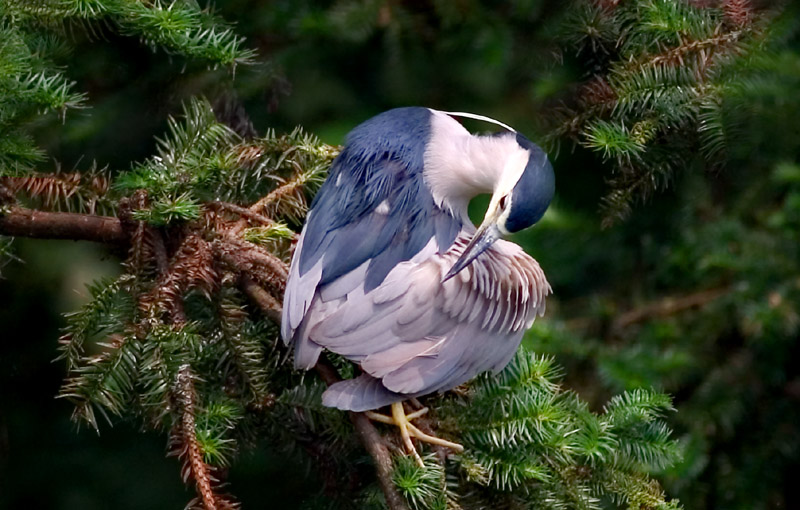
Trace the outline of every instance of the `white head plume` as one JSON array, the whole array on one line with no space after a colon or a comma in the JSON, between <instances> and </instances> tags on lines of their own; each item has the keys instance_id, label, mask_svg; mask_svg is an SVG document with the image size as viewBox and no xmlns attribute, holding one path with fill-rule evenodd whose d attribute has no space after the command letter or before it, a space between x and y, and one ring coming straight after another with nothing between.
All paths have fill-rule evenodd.
<instances>
[{"instance_id":1,"label":"white head plume","mask_svg":"<svg viewBox=\"0 0 800 510\"><path fill-rule=\"evenodd\" d=\"M464 112L441 112L448 115L456 117L460 117L469 118L482 121L488 122L502 127L507 130L516 134L516 130L506 124L499 121L495 119L481 115Z\"/></svg>"}]
</instances>

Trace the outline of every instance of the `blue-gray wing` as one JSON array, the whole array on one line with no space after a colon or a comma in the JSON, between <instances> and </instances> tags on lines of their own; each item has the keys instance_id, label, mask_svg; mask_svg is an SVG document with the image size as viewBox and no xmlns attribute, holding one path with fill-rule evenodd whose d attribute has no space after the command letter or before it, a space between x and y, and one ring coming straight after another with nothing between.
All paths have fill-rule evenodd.
<instances>
[{"instance_id":1,"label":"blue-gray wing","mask_svg":"<svg viewBox=\"0 0 800 510\"><path fill-rule=\"evenodd\" d=\"M544 309L545 297L551 290L538 264L515 244L499 241L455 277L442 284L441 280L462 251L471 235L464 233L447 253L424 257L424 250L419 259L402 263L392 270L382 284L368 292L361 287L324 290L309 309L307 327L300 336L307 345L328 349L359 363L364 373L355 379L332 385L323 396L325 405L356 411L372 409L410 397L450 389L487 370L500 371L513 356L524 332Z\"/></svg>"},{"instance_id":2,"label":"blue-gray wing","mask_svg":"<svg viewBox=\"0 0 800 510\"><path fill-rule=\"evenodd\" d=\"M379 286L395 266L416 256L433 240L437 249L445 252L461 229L461 221L437 206L423 181L423 161L426 144L430 134L430 110L423 108L400 108L383 113L359 125L347 137L343 151L334 162L328 177L314 200L294 255L284 299L282 323L282 336L287 343L293 341L303 327L307 311L321 289L334 285L343 286L361 283L367 292ZM319 350L309 346L297 344L295 361L298 366L308 368L316 362Z\"/></svg>"}]
</instances>

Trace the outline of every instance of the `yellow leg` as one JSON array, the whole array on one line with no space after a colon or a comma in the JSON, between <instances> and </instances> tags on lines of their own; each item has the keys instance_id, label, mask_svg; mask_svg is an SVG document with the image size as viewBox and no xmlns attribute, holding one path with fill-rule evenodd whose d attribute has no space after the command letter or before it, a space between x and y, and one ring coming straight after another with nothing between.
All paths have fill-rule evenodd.
<instances>
[{"instance_id":1,"label":"yellow leg","mask_svg":"<svg viewBox=\"0 0 800 510\"><path fill-rule=\"evenodd\" d=\"M392 417L388 416L372 411L366 411L365 413L367 417L374 421L375 421L391 425L396 425L395 421ZM406 415L406 419L410 421L426 414L430 410L426 407L425 407Z\"/></svg>"},{"instance_id":2,"label":"yellow leg","mask_svg":"<svg viewBox=\"0 0 800 510\"><path fill-rule=\"evenodd\" d=\"M424 467L424 463L415 448L411 440L410 433L410 424L404 410L402 402L398 402L391 405L392 414L395 424L399 427L402 438L408 453L412 454L420 467Z\"/></svg>"},{"instance_id":3,"label":"yellow leg","mask_svg":"<svg viewBox=\"0 0 800 510\"><path fill-rule=\"evenodd\" d=\"M413 437L421 441L449 448L457 452L463 452L463 446L459 444L441 439L430 435L423 432L413 425L410 421L423 415L428 412L428 408L424 407L410 414L406 414L401 401L391 405L392 417L370 411L364 413L372 420L397 426L400 430L401 436L404 444L409 454L413 455L420 466L424 465L421 458L414 447L411 438Z\"/></svg>"}]
</instances>

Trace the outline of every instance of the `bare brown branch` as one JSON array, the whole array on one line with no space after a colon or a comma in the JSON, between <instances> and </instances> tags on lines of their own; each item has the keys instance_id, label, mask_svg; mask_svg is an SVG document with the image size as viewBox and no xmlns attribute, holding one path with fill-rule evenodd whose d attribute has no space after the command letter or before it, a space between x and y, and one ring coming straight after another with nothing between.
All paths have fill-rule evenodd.
<instances>
[{"instance_id":1,"label":"bare brown branch","mask_svg":"<svg viewBox=\"0 0 800 510\"><path fill-rule=\"evenodd\" d=\"M303 184L302 179L297 175L284 184L273 190L268 194L249 207L250 212L254 214L261 215L266 213L270 207L277 203L285 197L295 194L302 188ZM247 227L247 221L243 218L236 224L232 230L233 234L238 234Z\"/></svg>"},{"instance_id":2,"label":"bare brown branch","mask_svg":"<svg viewBox=\"0 0 800 510\"><path fill-rule=\"evenodd\" d=\"M57 212L46 212L13 206L8 213L0 213L0 234L10 236L21 237L55 239L85 240L110 244L122 244L128 242L128 237L119 219L114 217L85 214Z\"/></svg>"},{"instance_id":3,"label":"bare brown branch","mask_svg":"<svg viewBox=\"0 0 800 510\"><path fill-rule=\"evenodd\" d=\"M349 417L355 428L360 440L372 458L375 463L379 483L386 499L388 507L392 510L408 509L404 499L397 490L392 480L393 465L391 455L383 439L365 413L349 412ZM323 380L329 386L341 380L333 366L325 360L321 358L314 368Z\"/></svg>"},{"instance_id":4,"label":"bare brown branch","mask_svg":"<svg viewBox=\"0 0 800 510\"><path fill-rule=\"evenodd\" d=\"M656 317L666 317L683 311L688 309L705 305L721 297L730 292L730 287L722 287L695 292L687 295L679 296L669 296L657 301L629 311L619 315L613 323L611 329L611 333L619 333L630 325Z\"/></svg>"},{"instance_id":5,"label":"bare brown branch","mask_svg":"<svg viewBox=\"0 0 800 510\"><path fill-rule=\"evenodd\" d=\"M213 247L217 257L240 273L246 273L252 278L268 285L274 289L277 293L282 294L286 284L289 268L285 262L255 245L229 235L214 242Z\"/></svg>"},{"instance_id":6,"label":"bare brown branch","mask_svg":"<svg viewBox=\"0 0 800 510\"><path fill-rule=\"evenodd\" d=\"M378 431L364 413L349 412L350 419L362 444L374 461L379 483L383 492L390 510L408 510L404 499L397 490L392 480L393 467L391 454ZM242 279L242 289L269 318L280 325L280 303L263 289L253 282ZM327 385L331 385L341 380L334 367L327 363L323 358L313 367ZM269 299L264 299L265 294Z\"/></svg>"},{"instance_id":7,"label":"bare brown branch","mask_svg":"<svg viewBox=\"0 0 800 510\"><path fill-rule=\"evenodd\" d=\"M246 274L242 273L240 277L240 285L242 289L258 306L263 313L272 321L276 324L281 324L281 305L279 301L255 282Z\"/></svg>"},{"instance_id":8,"label":"bare brown branch","mask_svg":"<svg viewBox=\"0 0 800 510\"><path fill-rule=\"evenodd\" d=\"M211 202L207 205L220 209L225 210L261 224L269 226L274 224L275 222L271 219L248 208L229 203L227 202L217 201L215 202ZM240 231L240 230L237 225L236 229Z\"/></svg>"}]
</instances>

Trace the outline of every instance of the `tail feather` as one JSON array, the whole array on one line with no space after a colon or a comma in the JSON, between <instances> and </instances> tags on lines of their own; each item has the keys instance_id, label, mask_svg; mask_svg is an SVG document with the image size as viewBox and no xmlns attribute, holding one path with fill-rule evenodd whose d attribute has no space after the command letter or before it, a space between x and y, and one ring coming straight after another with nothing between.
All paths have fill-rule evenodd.
<instances>
[{"instance_id":1,"label":"tail feather","mask_svg":"<svg viewBox=\"0 0 800 510\"><path fill-rule=\"evenodd\" d=\"M408 396L390 391L383 386L380 380L363 373L356 378L343 381L331 385L322 395L323 405L349 411L361 412L376 409L408 398Z\"/></svg>"}]
</instances>

